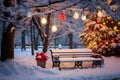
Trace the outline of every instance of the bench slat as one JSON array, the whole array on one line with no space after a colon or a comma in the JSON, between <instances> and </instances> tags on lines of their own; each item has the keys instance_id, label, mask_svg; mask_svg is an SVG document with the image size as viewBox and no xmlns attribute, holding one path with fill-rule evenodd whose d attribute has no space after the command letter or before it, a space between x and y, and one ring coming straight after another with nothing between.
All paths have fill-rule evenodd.
<instances>
[{"instance_id":1,"label":"bench slat","mask_svg":"<svg viewBox=\"0 0 120 80\"><path fill-rule=\"evenodd\" d=\"M59 61L62 62L69 62L82 61L101 61L101 58L98 58L86 57L83 58L83 57L79 58L59 58Z\"/></svg>"}]
</instances>

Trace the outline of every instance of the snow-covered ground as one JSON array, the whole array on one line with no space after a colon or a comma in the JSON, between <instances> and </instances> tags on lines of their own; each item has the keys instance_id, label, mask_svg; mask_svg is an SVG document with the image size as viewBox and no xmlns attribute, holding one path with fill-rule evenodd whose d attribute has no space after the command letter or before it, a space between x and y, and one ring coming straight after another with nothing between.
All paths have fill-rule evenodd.
<instances>
[{"instance_id":1,"label":"snow-covered ground","mask_svg":"<svg viewBox=\"0 0 120 80\"><path fill-rule=\"evenodd\" d=\"M50 53L48 50L47 55L49 56L49 60L48 58L46 68L42 68L36 65L36 63L35 56L31 56L31 50L27 49L26 51L21 52L21 50L19 49L15 49L15 59L13 60L8 60L3 63L4 62L0 62L0 80L120 80L120 58L114 57L104 57L105 60L104 65L102 68L98 67L94 68L74 69L64 69L60 71L59 70L58 68L51 68L51 58Z\"/></svg>"}]
</instances>

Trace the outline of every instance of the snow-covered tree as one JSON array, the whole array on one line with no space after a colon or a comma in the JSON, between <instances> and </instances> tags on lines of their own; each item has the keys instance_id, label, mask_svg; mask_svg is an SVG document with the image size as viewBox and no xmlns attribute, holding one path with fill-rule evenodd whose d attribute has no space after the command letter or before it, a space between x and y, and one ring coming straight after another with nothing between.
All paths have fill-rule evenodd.
<instances>
[{"instance_id":1,"label":"snow-covered tree","mask_svg":"<svg viewBox=\"0 0 120 80\"><path fill-rule=\"evenodd\" d=\"M21 34L25 29L30 29L31 24L37 26L42 40L43 41L44 51L45 53L46 51L48 46L49 40L47 39L51 38L49 32L50 25L54 24L53 23L53 18L55 19L55 23L58 25L60 21L59 21L57 17L58 17L59 13L65 13L67 20L62 21L62 22L63 23L58 26L62 27L65 32L68 32L61 35L64 35L71 32L76 32L77 28L82 25L76 21L72 19L71 19L72 21L71 22L69 18L68 20L68 14L72 15L73 13L71 12L79 11L80 16L80 18L82 14L86 15L87 18L89 18L93 13L99 11L97 10L102 9L106 11L106 13L110 14L111 15L113 19L118 20L120 19L120 12L119 7L120 1L118 0L74 0L76 1L72 0L8 0L0 0L0 22L1 20L4 24L3 27L5 31L6 31L10 23L14 24L15 25L16 33L20 33L18 34L16 34L16 36ZM45 24L45 28L43 28L44 26L37 20L40 19L40 21L43 16L46 16L48 20L48 22L46 26ZM55 14L57 16L51 16ZM67 26L67 27L65 30L64 28ZM3 54L5 53L0 52ZM10 51L11 50L7 51L10 52ZM6 56L8 54L7 52ZM75 23L77 22L78 24ZM112 5L113 7L111 7ZM112 10L110 9L112 8ZM35 24L35 20L36 22ZM59 29L60 31L60 28ZM46 31L47 30L49 31ZM44 45L45 44L47 45Z\"/></svg>"},{"instance_id":2,"label":"snow-covered tree","mask_svg":"<svg viewBox=\"0 0 120 80\"><path fill-rule=\"evenodd\" d=\"M115 54L119 55L120 51L119 52L120 48L120 21L116 21L111 18L111 16L99 17L98 18L96 14L95 14L90 18L92 19L87 20L85 23L82 34L81 33L80 38L83 44L89 48L90 48L94 51L93 52L102 54L106 55L111 54Z\"/></svg>"}]
</instances>

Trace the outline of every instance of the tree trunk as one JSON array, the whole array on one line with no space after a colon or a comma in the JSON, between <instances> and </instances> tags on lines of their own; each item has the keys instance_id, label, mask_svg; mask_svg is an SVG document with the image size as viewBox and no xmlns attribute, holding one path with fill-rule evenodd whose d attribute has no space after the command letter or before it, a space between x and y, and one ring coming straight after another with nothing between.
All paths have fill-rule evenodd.
<instances>
[{"instance_id":1,"label":"tree trunk","mask_svg":"<svg viewBox=\"0 0 120 80\"><path fill-rule=\"evenodd\" d=\"M22 43L21 50L24 51L22 50L26 50L26 46L25 39L25 29L22 33L22 37L21 35L22 39L21 37L22 41L21 40Z\"/></svg>"},{"instance_id":2,"label":"tree trunk","mask_svg":"<svg viewBox=\"0 0 120 80\"><path fill-rule=\"evenodd\" d=\"M39 35L38 32L36 36L35 35L35 40L34 40L35 42L34 45L35 43L34 47L35 45L34 49L37 50L38 50L38 41Z\"/></svg>"},{"instance_id":3,"label":"tree trunk","mask_svg":"<svg viewBox=\"0 0 120 80\"><path fill-rule=\"evenodd\" d=\"M56 42L56 37L54 40L54 48L55 50L57 45Z\"/></svg>"},{"instance_id":4,"label":"tree trunk","mask_svg":"<svg viewBox=\"0 0 120 80\"><path fill-rule=\"evenodd\" d=\"M72 49L73 49L73 34L71 32L69 35L68 33L69 43L69 48Z\"/></svg>"},{"instance_id":5,"label":"tree trunk","mask_svg":"<svg viewBox=\"0 0 120 80\"><path fill-rule=\"evenodd\" d=\"M31 50L33 56L34 54L34 48L33 35L33 29L32 22L31 20L30 30L31 42Z\"/></svg>"},{"instance_id":6,"label":"tree trunk","mask_svg":"<svg viewBox=\"0 0 120 80\"><path fill-rule=\"evenodd\" d=\"M47 22L45 34L47 35L44 37L43 44L43 52L45 52L46 53L48 49L49 41L49 31L50 19L50 14L49 12L47 19L48 22Z\"/></svg>"},{"instance_id":7,"label":"tree trunk","mask_svg":"<svg viewBox=\"0 0 120 80\"><path fill-rule=\"evenodd\" d=\"M38 32L37 32L35 27L33 27L33 31L34 43L34 49L37 50L38 50L38 36L39 36Z\"/></svg>"},{"instance_id":8,"label":"tree trunk","mask_svg":"<svg viewBox=\"0 0 120 80\"><path fill-rule=\"evenodd\" d=\"M33 15L32 20L34 24L37 28L40 35L41 39L43 43L43 52L45 53L47 51L49 43L49 32L50 18L50 14L49 12L47 19L47 26L46 24L45 35L42 29L42 26L41 25L39 16L34 16Z\"/></svg>"},{"instance_id":9,"label":"tree trunk","mask_svg":"<svg viewBox=\"0 0 120 80\"><path fill-rule=\"evenodd\" d=\"M3 0L3 3L5 7L14 7L16 5L17 1L15 0Z\"/></svg>"},{"instance_id":10,"label":"tree trunk","mask_svg":"<svg viewBox=\"0 0 120 80\"><path fill-rule=\"evenodd\" d=\"M6 31L4 32L3 33L1 47L1 61L5 61L7 59L13 59L14 57L14 39L15 29L15 25L11 23L8 25L8 26Z\"/></svg>"}]
</instances>

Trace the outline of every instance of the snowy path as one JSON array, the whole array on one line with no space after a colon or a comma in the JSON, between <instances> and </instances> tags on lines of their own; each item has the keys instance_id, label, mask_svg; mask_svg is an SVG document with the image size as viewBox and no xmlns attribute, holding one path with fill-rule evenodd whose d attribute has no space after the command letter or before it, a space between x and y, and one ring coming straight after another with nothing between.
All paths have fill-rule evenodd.
<instances>
[{"instance_id":1,"label":"snowy path","mask_svg":"<svg viewBox=\"0 0 120 80\"><path fill-rule=\"evenodd\" d=\"M44 69L39 67L40 66L36 66L35 56L31 56L30 51L31 50L29 50L22 52L19 50L15 50L15 59L11 61L9 60L4 63L0 62L0 80L110 80L114 79L116 80L120 80L120 58L112 57L105 57L105 63L103 67L101 68L97 67L97 68L74 69L64 69L61 71L58 70L58 68L53 68L53 69L49 66L51 66L51 60L49 57L49 60L47 62L47 68ZM50 54L49 51L47 54L50 58Z\"/></svg>"}]
</instances>

